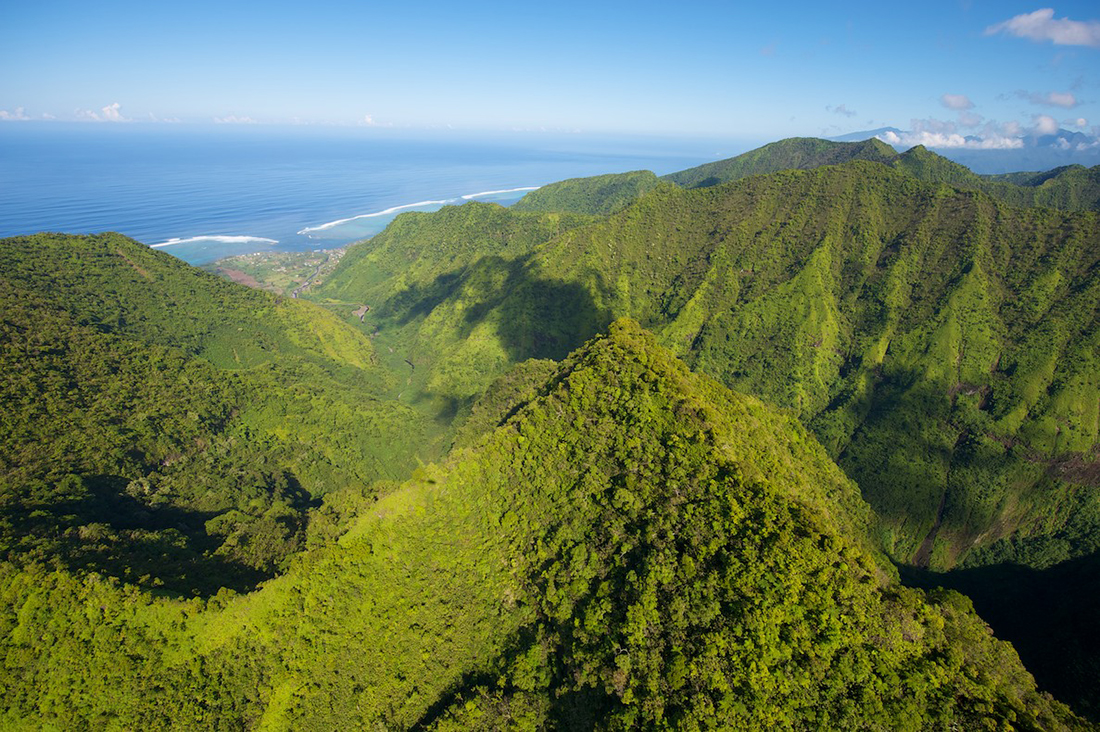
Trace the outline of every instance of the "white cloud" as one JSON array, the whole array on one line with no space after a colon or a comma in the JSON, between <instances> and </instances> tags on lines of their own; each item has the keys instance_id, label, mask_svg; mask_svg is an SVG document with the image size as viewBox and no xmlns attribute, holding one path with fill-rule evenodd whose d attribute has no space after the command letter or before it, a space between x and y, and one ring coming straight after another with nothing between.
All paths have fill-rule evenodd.
<instances>
[{"instance_id":1,"label":"white cloud","mask_svg":"<svg viewBox=\"0 0 1100 732\"><path fill-rule=\"evenodd\" d=\"M887 144L903 147L910 147L921 145L931 148L994 149L1015 149L1024 147L1024 143L1020 136L1021 128L1017 123L997 124L989 121L977 134L965 136L957 132L957 125L953 122L934 119L913 119L911 123L912 130L908 132L887 132L877 136Z\"/></svg>"},{"instance_id":2,"label":"white cloud","mask_svg":"<svg viewBox=\"0 0 1100 732\"><path fill-rule=\"evenodd\" d=\"M103 120L110 122L122 122L131 121L120 114L120 105L117 101L102 108L101 109Z\"/></svg>"},{"instance_id":3,"label":"white cloud","mask_svg":"<svg viewBox=\"0 0 1100 732\"><path fill-rule=\"evenodd\" d=\"M837 106L826 106L826 110L831 112L849 117L853 117L858 114L856 111L847 109L846 105L842 104Z\"/></svg>"},{"instance_id":4,"label":"white cloud","mask_svg":"<svg viewBox=\"0 0 1100 732\"><path fill-rule=\"evenodd\" d=\"M920 132L904 132L900 134L892 132L887 132L877 137L888 144L904 147L910 147L921 145L931 148L999 149L1014 149L1023 147L1023 141L1017 138L989 138L965 137L956 133L936 133L928 131Z\"/></svg>"},{"instance_id":5,"label":"white cloud","mask_svg":"<svg viewBox=\"0 0 1100 732\"><path fill-rule=\"evenodd\" d=\"M1032 104L1044 106L1055 106L1069 109L1077 106L1079 103L1074 94L1070 92L1051 92L1043 93L1020 90L1015 93L1020 98L1028 100Z\"/></svg>"},{"instance_id":6,"label":"white cloud","mask_svg":"<svg viewBox=\"0 0 1100 732\"><path fill-rule=\"evenodd\" d=\"M11 112L4 110L0 110L0 120L7 121L23 121L31 119L26 115L24 107L17 107Z\"/></svg>"},{"instance_id":7,"label":"white cloud","mask_svg":"<svg viewBox=\"0 0 1100 732\"><path fill-rule=\"evenodd\" d=\"M1015 121L1000 123L989 121L974 136L979 142L974 145L981 149L1016 149L1024 146L1023 136L1025 131L1019 123Z\"/></svg>"},{"instance_id":8,"label":"white cloud","mask_svg":"<svg viewBox=\"0 0 1100 732\"><path fill-rule=\"evenodd\" d=\"M945 94L941 95L941 102L944 107L954 110L968 110L974 107L973 103L967 95Z\"/></svg>"},{"instance_id":9,"label":"white cloud","mask_svg":"<svg viewBox=\"0 0 1100 732\"><path fill-rule=\"evenodd\" d=\"M1075 142L1065 138L1059 138L1054 142L1054 146L1065 151L1078 151L1080 152L1092 150L1100 147L1100 140L1095 139Z\"/></svg>"},{"instance_id":10,"label":"white cloud","mask_svg":"<svg viewBox=\"0 0 1100 732\"><path fill-rule=\"evenodd\" d=\"M1033 132L1038 135L1052 135L1058 133L1059 125L1055 119L1047 115L1035 115L1033 118Z\"/></svg>"},{"instance_id":11,"label":"white cloud","mask_svg":"<svg viewBox=\"0 0 1100 732\"><path fill-rule=\"evenodd\" d=\"M235 115L230 115L225 117L214 117L213 122L217 124L256 124L256 121L247 116L239 117Z\"/></svg>"},{"instance_id":12,"label":"white cloud","mask_svg":"<svg viewBox=\"0 0 1100 732\"><path fill-rule=\"evenodd\" d=\"M1074 108L1078 103L1076 96L1069 92L1049 92L1045 98L1047 104L1066 108Z\"/></svg>"},{"instance_id":13,"label":"white cloud","mask_svg":"<svg viewBox=\"0 0 1100 732\"><path fill-rule=\"evenodd\" d=\"M986 28L985 35L1003 33L1036 41L1050 41L1057 45L1076 45L1100 48L1100 20L1077 21L1066 18L1054 19L1054 9L1046 8L1032 12L1015 16L1008 20Z\"/></svg>"},{"instance_id":14,"label":"white cloud","mask_svg":"<svg viewBox=\"0 0 1100 732\"><path fill-rule=\"evenodd\" d=\"M378 127L393 127L393 122L380 122L374 119L372 115L367 114L357 123L361 126Z\"/></svg>"},{"instance_id":15,"label":"white cloud","mask_svg":"<svg viewBox=\"0 0 1100 732\"><path fill-rule=\"evenodd\" d=\"M1083 118L1070 119L1064 120L1063 124L1067 126L1080 128L1084 128L1088 126L1088 119L1081 117Z\"/></svg>"},{"instance_id":16,"label":"white cloud","mask_svg":"<svg viewBox=\"0 0 1100 732\"><path fill-rule=\"evenodd\" d=\"M98 113L90 110L82 109L74 110L74 115L76 119L80 121L101 122L130 122L131 120L123 116L120 111L120 103L115 102L100 109Z\"/></svg>"},{"instance_id":17,"label":"white cloud","mask_svg":"<svg viewBox=\"0 0 1100 732\"><path fill-rule=\"evenodd\" d=\"M918 145L924 145L928 147L962 147L966 141L961 135L945 133L917 132L902 132L886 131L876 137L888 144L896 146L912 147Z\"/></svg>"}]
</instances>

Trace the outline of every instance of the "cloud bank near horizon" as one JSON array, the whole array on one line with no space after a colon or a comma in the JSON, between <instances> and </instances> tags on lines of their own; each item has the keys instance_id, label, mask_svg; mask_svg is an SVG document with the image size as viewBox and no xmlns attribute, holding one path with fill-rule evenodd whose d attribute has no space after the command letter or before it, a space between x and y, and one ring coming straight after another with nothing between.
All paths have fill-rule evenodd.
<instances>
[{"instance_id":1,"label":"cloud bank near horizon","mask_svg":"<svg viewBox=\"0 0 1100 732\"><path fill-rule=\"evenodd\" d=\"M895 147L910 147L921 145L929 148L983 150L1012 150L1021 149L1034 143L1035 138L1057 136L1061 130L1058 120L1048 115L1033 115L1030 126L1024 126L1017 122L1000 123L993 121L986 122L981 128L969 134L963 134L959 128L976 126L931 118L911 120L909 131L888 130L875 136L879 139ZM1065 150L1090 150L1100 147L1100 129L1095 127L1091 129L1092 135L1083 140L1073 140L1062 137L1053 144ZM1067 125L1083 129L1089 124L1085 117L1064 121Z\"/></svg>"},{"instance_id":2,"label":"cloud bank near horizon","mask_svg":"<svg viewBox=\"0 0 1100 732\"><path fill-rule=\"evenodd\" d=\"M99 112L85 109L76 109L74 112L74 118L78 121L119 123L132 121L131 119L122 115L121 110L121 104L116 101L101 108Z\"/></svg>"}]
</instances>

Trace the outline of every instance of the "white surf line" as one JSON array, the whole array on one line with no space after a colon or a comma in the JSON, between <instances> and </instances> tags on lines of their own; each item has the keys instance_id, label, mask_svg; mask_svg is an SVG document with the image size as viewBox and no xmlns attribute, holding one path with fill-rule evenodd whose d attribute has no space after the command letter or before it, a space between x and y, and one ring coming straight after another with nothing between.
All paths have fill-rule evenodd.
<instances>
[{"instance_id":1,"label":"white surf line","mask_svg":"<svg viewBox=\"0 0 1100 732\"><path fill-rule=\"evenodd\" d=\"M445 200L430 200L396 206L381 211L365 214L358 215L326 223L316 226L304 228L297 233L300 235L306 235L310 232L326 230L342 224L360 219L378 217L396 213L404 209L414 208L431 205L444 205L456 199L447 199Z\"/></svg>"},{"instance_id":2,"label":"white surf line","mask_svg":"<svg viewBox=\"0 0 1100 732\"><path fill-rule=\"evenodd\" d=\"M391 207L381 211L353 216L315 226L306 227L296 233L307 236L312 232L327 230L349 222L361 219L385 216L396 213L405 209L417 208L432 205L444 205L461 200L469 200L480 197L516 192L536 190L542 186L527 186L515 188L487 191L463 195L459 197L442 200L430 200Z\"/></svg>"},{"instance_id":3,"label":"white surf line","mask_svg":"<svg viewBox=\"0 0 1100 732\"><path fill-rule=\"evenodd\" d=\"M220 243L244 243L261 242L271 244L278 244L278 240L268 238L242 235L210 235L208 236L197 236L185 238L173 238L161 243L149 245L152 248L159 248L172 246L200 241L212 241Z\"/></svg>"},{"instance_id":4,"label":"white surf line","mask_svg":"<svg viewBox=\"0 0 1100 732\"><path fill-rule=\"evenodd\" d=\"M462 199L467 200L479 197L509 193L527 191L531 191L539 189L542 186L528 186L524 187L521 187L506 189L487 191L471 194L461 196Z\"/></svg>"}]
</instances>

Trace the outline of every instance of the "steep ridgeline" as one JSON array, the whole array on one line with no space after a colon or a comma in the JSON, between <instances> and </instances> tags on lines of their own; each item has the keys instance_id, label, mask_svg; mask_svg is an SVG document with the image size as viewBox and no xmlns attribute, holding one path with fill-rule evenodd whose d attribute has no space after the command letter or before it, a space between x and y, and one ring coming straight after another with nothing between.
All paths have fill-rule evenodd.
<instances>
[{"instance_id":1,"label":"steep ridgeline","mask_svg":"<svg viewBox=\"0 0 1100 732\"><path fill-rule=\"evenodd\" d=\"M1068 729L1084 726L1060 704L1041 694L1009 645L994 639L961 595L905 589L865 547L869 514L857 491L796 421L689 371L634 323L624 321L574 354L506 409L503 422L437 467L429 466L353 522L336 543L309 551L286 573L249 596L188 603L141 598L92 577L80 582L62 573L0 568L0 654L5 692L0 721L6 728L401 729L891 729Z\"/></svg>"},{"instance_id":2,"label":"steep ridgeline","mask_svg":"<svg viewBox=\"0 0 1100 732\"><path fill-rule=\"evenodd\" d=\"M186 593L246 587L271 574L302 542L307 506L328 491L406 475L415 463L414 448L424 429L414 411L379 399L390 379L375 365L370 340L314 304L276 299L203 273L172 257L115 234L82 237L46 234L0 240L0 459L0 558L108 573L134 583Z\"/></svg>"},{"instance_id":3,"label":"steep ridgeline","mask_svg":"<svg viewBox=\"0 0 1100 732\"><path fill-rule=\"evenodd\" d=\"M662 178L686 188L696 188L707 187L742 179L753 175L768 174L786 170L811 169L827 165L834 165L856 160L865 160L888 164L897 157L897 153L889 145L875 138L861 142L841 143L814 138L788 138L764 146L735 157L706 164L667 175Z\"/></svg>"},{"instance_id":4,"label":"steep ridgeline","mask_svg":"<svg viewBox=\"0 0 1100 732\"><path fill-rule=\"evenodd\" d=\"M707 164L668 175L664 179L688 188L708 187L742 179L752 175L766 174L795 169L810 169L857 160L882 163L926 183L945 183L956 187L982 191L997 199L1014 206L1041 206L1070 211L1100 210L1100 166L1089 169L1079 165L1069 166L1042 173L1016 173L1005 175L978 175L961 165L919 146L899 154L891 147L876 139L858 142L834 142L812 138L791 138L770 144L736 157Z\"/></svg>"},{"instance_id":5,"label":"steep ridgeline","mask_svg":"<svg viewBox=\"0 0 1100 732\"><path fill-rule=\"evenodd\" d=\"M612 174L560 181L543 187L528 194L510 208L514 211L567 212L596 215L609 215L622 209L646 193L661 185L661 181L651 171L635 171L619 174Z\"/></svg>"},{"instance_id":6,"label":"steep ridgeline","mask_svg":"<svg viewBox=\"0 0 1100 732\"><path fill-rule=\"evenodd\" d=\"M997 190L1004 191L999 197L1008 202L1015 202L1023 205L1027 202L1038 205L1067 210L1100 210L1100 165L1089 168L1079 165L1071 165L1044 172L982 176L986 190L995 195ZM1022 195L1018 201L1014 201L1009 190L1033 191L1032 196Z\"/></svg>"},{"instance_id":7,"label":"steep ridgeline","mask_svg":"<svg viewBox=\"0 0 1100 732\"><path fill-rule=\"evenodd\" d=\"M370 313L367 326L389 334L417 368L417 387L434 403L467 404L512 363L531 357L556 358L621 315L636 317L693 367L734 388L796 411L855 480L885 523L884 541L896 559L945 569L961 562L1015 561L1039 567L1100 549L1100 493L1097 489L1098 324L1100 235L1096 214L1009 208L980 193L923 183L876 163L855 161L810 171L790 171L697 190L657 188L611 218L565 232L519 257L488 256L422 283L414 282ZM351 263L342 280L352 282L362 272Z\"/></svg>"}]
</instances>

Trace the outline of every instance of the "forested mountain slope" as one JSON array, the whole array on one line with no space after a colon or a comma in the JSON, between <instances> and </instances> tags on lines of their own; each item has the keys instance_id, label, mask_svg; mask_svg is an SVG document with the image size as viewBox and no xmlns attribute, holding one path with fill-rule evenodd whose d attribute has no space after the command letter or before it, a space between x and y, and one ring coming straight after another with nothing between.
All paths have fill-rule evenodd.
<instances>
[{"instance_id":1,"label":"forested mountain slope","mask_svg":"<svg viewBox=\"0 0 1100 732\"><path fill-rule=\"evenodd\" d=\"M939 567L1009 559L1039 567L1100 548L1100 505L1094 483L1100 371L1097 362L1100 232L1095 215L1011 208L977 192L926 184L876 163L857 161L810 171L790 171L697 190L657 188L611 218L567 231L514 258L495 253L416 283L374 307L366 320L417 365L418 388L440 403L465 404L485 390L492 376L525 357L557 358L622 314L637 318L692 366L735 388L796 411L857 482L888 528L883 540L896 558ZM351 282L358 275L351 254L337 282ZM366 252L381 252L373 242L359 246Z\"/></svg>"},{"instance_id":2,"label":"forested mountain slope","mask_svg":"<svg viewBox=\"0 0 1100 732\"><path fill-rule=\"evenodd\" d=\"M1005 175L980 175L919 145L900 154L877 138L859 142L835 142L812 138L791 138L775 142L733 158L718 161L668 175L664 179L688 188L706 187L739 180L752 175L767 174L794 169L810 169L858 160L881 163L928 183L945 183L961 188L980 190L997 199L1014 206L1041 206L1070 211L1100 210L1100 167L1069 166L1042 173L1016 173Z\"/></svg>"},{"instance_id":3,"label":"forested mountain slope","mask_svg":"<svg viewBox=\"0 0 1100 732\"><path fill-rule=\"evenodd\" d=\"M382 234L350 248L332 275L310 295L344 313L358 312L372 336L380 362L400 378L394 396L408 403L416 403L429 414L441 414L448 420L482 394L493 378L527 355L498 339L492 326L480 320L489 307L486 301L509 294L524 273L521 263L542 243L573 228L596 221L597 217L566 213L518 212L495 204L475 203L431 213L399 216ZM583 338L563 340L560 344L545 343L539 354L561 358L610 321L602 320L586 326ZM572 308L572 296L583 296L579 288L557 288L549 282L542 302L552 307ZM476 298L477 307L434 311L436 303L465 303Z\"/></svg>"},{"instance_id":4,"label":"forested mountain slope","mask_svg":"<svg viewBox=\"0 0 1100 732\"><path fill-rule=\"evenodd\" d=\"M416 284L436 278L447 272L462 269L487 256L513 258L526 254L539 244L572 228L595 220L594 216L537 212L520 212L494 204L473 202L462 206L448 206L434 213L402 214L381 233L362 244L351 247L332 276L325 281L325 293L331 297L348 299L365 298L367 302L379 303Z\"/></svg>"},{"instance_id":5,"label":"forested mountain slope","mask_svg":"<svg viewBox=\"0 0 1100 732\"><path fill-rule=\"evenodd\" d=\"M41 235L0 240L0 522L0 556L20 562L37 561L112 574L131 582L183 592L213 592L222 586L244 588L269 575L301 544L308 505L327 491L407 475L426 430L414 410L377 398L393 379L377 367L369 339L314 304L284 301L219 280L125 237L108 234L88 237Z\"/></svg>"},{"instance_id":6,"label":"forested mountain slope","mask_svg":"<svg viewBox=\"0 0 1100 732\"><path fill-rule=\"evenodd\" d=\"M564 211L584 214L609 215L625 207L641 196L662 184L651 171L634 171L620 174L611 174L561 181L544 186L528 194L510 207L512 211L541 211L545 212Z\"/></svg>"},{"instance_id":7,"label":"forested mountain slope","mask_svg":"<svg viewBox=\"0 0 1100 732\"><path fill-rule=\"evenodd\" d=\"M481 203L398 217L383 234L351 248L311 303L282 299L221 281L119 235L21 237L0 241L0 704L0 727L22 729L650 728L669 726L892 729L1071 728L1084 724L1037 689L1012 647L993 639L962 596L900 587L893 560L913 583L971 588L1049 688L1093 715L1099 647L1091 631L1100 529L1100 222L1097 214L1013 206L973 188L971 174L918 147L883 163L824 146L825 166L814 142L784 148L804 168L687 189L642 173L562 182L514 210ZM1091 171L1075 168L979 183L1012 192L1027 188L1083 206Z\"/></svg>"},{"instance_id":8,"label":"forested mountain slope","mask_svg":"<svg viewBox=\"0 0 1100 732\"><path fill-rule=\"evenodd\" d=\"M1040 206L1070 211L1100 210L1100 166L1091 168L1075 165L1044 172L1025 172L1000 175L980 175L919 145L902 153L875 139L859 142L835 142L813 138L791 138L770 144L736 157L717 161L658 178L645 171L568 180L546 186L529 194L512 207L516 210L584 213L606 215L616 212L663 182L689 188L708 187L743 179L752 175L763 175L798 169L806 170L858 160L878 162L927 183L944 183L960 188L983 191L996 199L1014 206Z\"/></svg>"},{"instance_id":9,"label":"forested mountain slope","mask_svg":"<svg viewBox=\"0 0 1100 732\"><path fill-rule=\"evenodd\" d=\"M840 143L814 138L789 138L769 144L735 157L717 161L667 175L662 178L686 188L708 187L760 174L768 174L786 170L809 169L848 162L852 160L866 160L888 164L897 157L897 153L888 145L876 139L849 143Z\"/></svg>"},{"instance_id":10,"label":"forested mountain slope","mask_svg":"<svg viewBox=\"0 0 1100 732\"><path fill-rule=\"evenodd\" d=\"M1028 203L1067 210L1100 210L1100 165L1089 168L1079 165L1072 165L1049 171L988 176L982 176L986 182L984 189L995 195L994 190L1006 191L1001 198L1008 202L1023 205ZM1015 201L1008 192L1007 185L1013 185L1021 189L1034 191L1029 198L1026 193Z\"/></svg>"},{"instance_id":11,"label":"forested mountain slope","mask_svg":"<svg viewBox=\"0 0 1100 732\"><path fill-rule=\"evenodd\" d=\"M351 523L338 542L302 554L288 573L246 597L184 602L145 598L99 579L4 566L0 610L4 726L16 728L364 729L632 728L939 729L994 727L1061 729L1081 724L1063 706L1039 694L1009 645L994 640L960 595L905 590L864 546L868 512L857 491L795 420L690 372L635 324L621 320L513 402L501 424L437 467L429 466Z\"/></svg>"}]
</instances>

